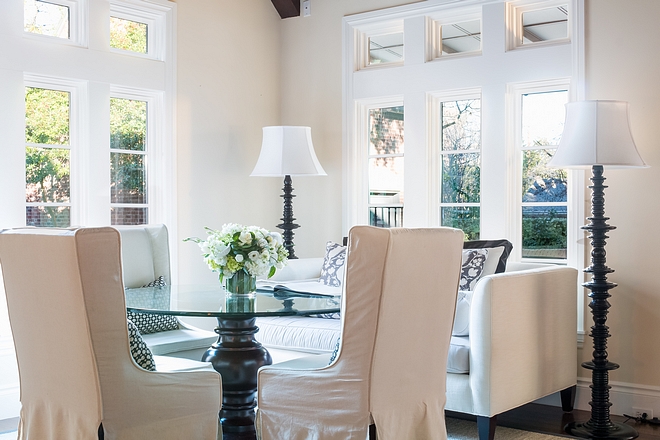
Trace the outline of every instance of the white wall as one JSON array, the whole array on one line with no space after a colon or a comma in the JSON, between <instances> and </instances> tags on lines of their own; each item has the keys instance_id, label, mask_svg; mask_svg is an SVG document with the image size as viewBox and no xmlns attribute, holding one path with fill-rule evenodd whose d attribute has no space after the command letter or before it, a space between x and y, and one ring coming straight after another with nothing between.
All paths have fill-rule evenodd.
<instances>
[{"instance_id":1,"label":"white wall","mask_svg":"<svg viewBox=\"0 0 660 440\"><path fill-rule=\"evenodd\" d=\"M612 290L611 307L607 323L612 335L608 344L609 359L620 364L621 368L609 374L613 381L660 387L660 353L656 339L660 332L660 290L656 279L660 260L660 238L655 229L660 209L657 187L660 176L660 58L657 53L660 42L660 30L656 22L660 14L660 3L656 0L586 0L586 99L612 99L629 101L632 133L640 153L651 169L606 170L606 214L617 229L610 232L607 247L607 264L616 271L607 278L620 286ZM591 360L591 340L587 337L582 355L583 360ZM591 325L591 316L584 323ZM658 407L654 415L660 416Z\"/></svg>"},{"instance_id":2,"label":"white wall","mask_svg":"<svg viewBox=\"0 0 660 440\"><path fill-rule=\"evenodd\" d=\"M193 243L183 243L181 239L192 236L205 236L203 226L219 229L225 223L233 222L275 229L282 207L280 195L281 182L276 178L249 177L260 152L262 126L280 124L280 18L270 1L178 0L177 142L178 208L177 240L180 283L212 282L218 277L204 265L198 247Z\"/></svg>"}]
</instances>

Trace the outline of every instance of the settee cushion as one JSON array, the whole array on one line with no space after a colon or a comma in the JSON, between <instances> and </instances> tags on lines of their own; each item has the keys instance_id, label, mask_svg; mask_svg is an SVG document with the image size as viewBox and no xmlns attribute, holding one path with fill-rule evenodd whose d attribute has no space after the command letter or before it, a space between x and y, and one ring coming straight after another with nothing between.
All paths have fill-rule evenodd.
<instances>
[{"instance_id":1,"label":"settee cushion","mask_svg":"<svg viewBox=\"0 0 660 440\"><path fill-rule=\"evenodd\" d=\"M336 243L328 241L326 245L326 251L319 279L320 283L330 286L337 287L341 286L344 276L344 269L346 257L346 247Z\"/></svg>"},{"instance_id":2,"label":"settee cushion","mask_svg":"<svg viewBox=\"0 0 660 440\"><path fill-rule=\"evenodd\" d=\"M182 327L176 330L172 330L142 335L143 339L154 355L166 355L183 351L207 348L217 341L218 337L214 332L200 329L195 329Z\"/></svg>"},{"instance_id":3,"label":"settee cushion","mask_svg":"<svg viewBox=\"0 0 660 440\"><path fill-rule=\"evenodd\" d=\"M465 336L452 336L450 342L447 364L447 373L456 373L460 374L465 373L469 373L469 360L470 344L469 337Z\"/></svg>"},{"instance_id":4,"label":"settee cushion","mask_svg":"<svg viewBox=\"0 0 660 440\"><path fill-rule=\"evenodd\" d=\"M457 297L456 307L454 321L452 332L452 336L469 336L470 309L471 303L472 301L473 291L465 291L459 290Z\"/></svg>"},{"instance_id":5,"label":"settee cushion","mask_svg":"<svg viewBox=\"0 0 660 440\"><path fill-rule=\"evenodd\" d=\"M259 342L270 348L277 348L289 350L298 350L313 353L331 353L334 349L341 332L341 319L321 319L310 317L293 317L260 317L255 321L260 330L256 336Z\"/></svg>"}]
</instances>

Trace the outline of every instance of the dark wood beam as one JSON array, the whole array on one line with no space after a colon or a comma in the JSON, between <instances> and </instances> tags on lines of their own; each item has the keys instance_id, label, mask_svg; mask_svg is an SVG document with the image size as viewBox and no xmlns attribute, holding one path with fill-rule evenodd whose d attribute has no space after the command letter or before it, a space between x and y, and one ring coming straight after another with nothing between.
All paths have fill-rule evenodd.
<instances>
[{"instance_id":1,"label":"dark wood beam","mask_svg":"<svg viewBox=\"0 0 660 440\"><path fill-rule=\"evenodd\" d=\"M300 0L271 0L279 14L282 19L287 18L300 16Z\"/></svg>"}]
</instances>

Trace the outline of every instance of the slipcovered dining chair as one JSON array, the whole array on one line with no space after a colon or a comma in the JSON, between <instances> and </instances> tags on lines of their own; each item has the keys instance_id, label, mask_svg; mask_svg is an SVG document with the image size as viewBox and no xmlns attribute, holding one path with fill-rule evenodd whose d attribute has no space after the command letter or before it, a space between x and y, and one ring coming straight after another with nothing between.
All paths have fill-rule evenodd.
<instances>
[{"instance_id":1,"label":"slipcovered dining chair","mask_svg":"<svg viewBox=\"0 0 660 440\"><path fill-rule=\"evenodd\" d=\"M21 408L18 439L60 440L97 438L106 440L183 439L216 440L218 432L218 416L222 392L220 375L214 371L154 372L141 369L133 360L129 351L129 341L122 281L119 233L111 228L52 229L42 228L24 228L0 232L0 263L3 273L9 315L20 375Z\"/></svg>"},{"instance_id":2,"label":"slipcovered dining chair","mask_svg":"<svg viewBox=\"0 0 660 440\"><path fill-rule=\"evenodd\" d=\"M258 398L257 431L262 440L286 439L291 440L313 439L328 440L366 439L370 424L374 424L379 440L447 439L444 417L446 366L461 268L463 235L460 230L448 228L406 229L385 229L357 225L350 230L342 304L342 330L338 352L335 359L329 363L330 356L314 355L262 368L258 371Z\"/></svg>"}]
</instances>

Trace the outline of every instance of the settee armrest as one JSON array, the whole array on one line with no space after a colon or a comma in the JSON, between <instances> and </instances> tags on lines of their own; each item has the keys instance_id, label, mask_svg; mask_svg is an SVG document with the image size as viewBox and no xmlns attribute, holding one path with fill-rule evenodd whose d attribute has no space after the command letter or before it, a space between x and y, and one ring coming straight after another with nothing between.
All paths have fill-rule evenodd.
<instances>
[{"instance_id":1,"label":"settee armrest","mask_svg":"<svg viewBox=\"0 0 660 440\"><path fill-rule=\"evenodd\" d=\"M269 280L278 281L284 281L310 279L319 278L324 259L325 258L303 258L299 259L288 260L288 264L276 272Z\"/></svg>"},{"instance_id":2,"label":"settee armrest","mask_svg":"<svg viewBox=\"0 0 660 440\"><path fill-rule=\"evenodd\" d=\"M492 416L576 384L577 374L577 269L560 266L547 266L486 276L475 285L470 314L470 384L476 415Z\"/></svg>"}]
</instances>

